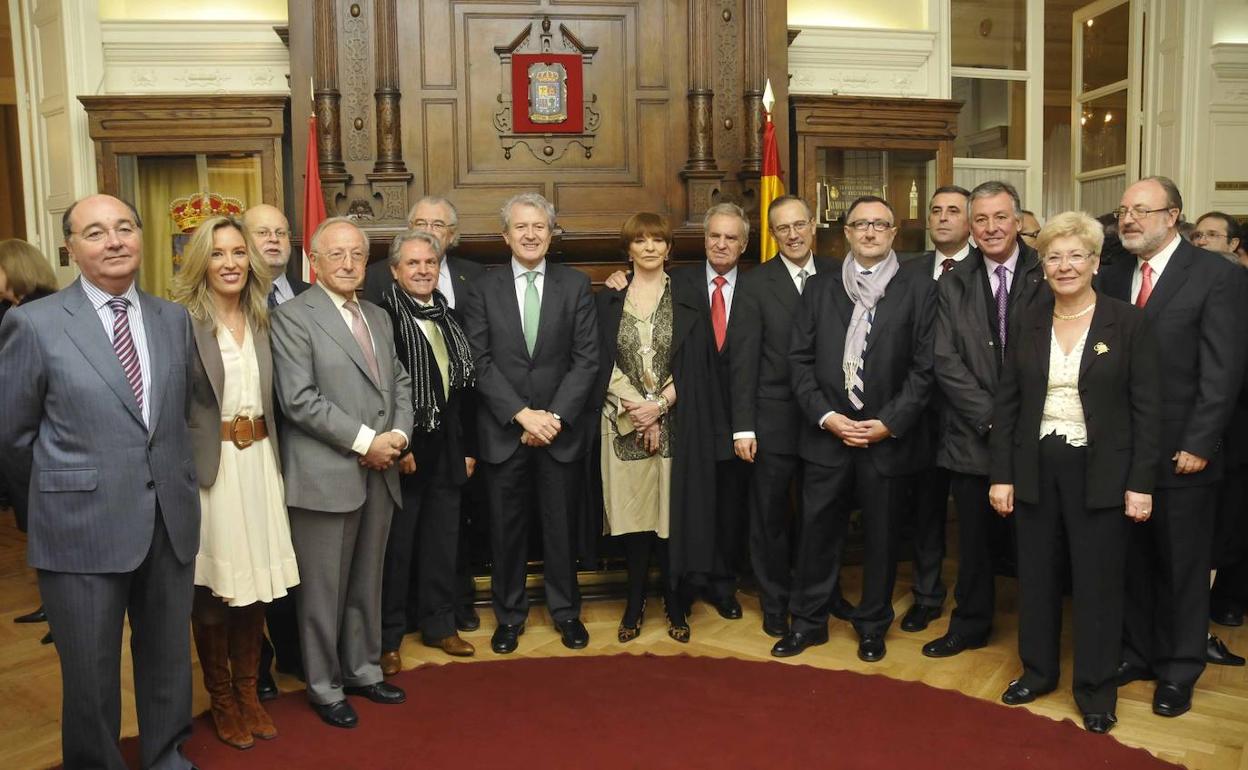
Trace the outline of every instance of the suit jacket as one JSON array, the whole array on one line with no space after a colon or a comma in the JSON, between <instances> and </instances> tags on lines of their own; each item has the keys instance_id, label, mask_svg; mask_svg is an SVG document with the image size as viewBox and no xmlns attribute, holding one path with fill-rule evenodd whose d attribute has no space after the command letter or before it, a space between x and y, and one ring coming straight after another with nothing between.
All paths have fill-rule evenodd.
<instances>
[{"instance_id":1,"label":"suit jacket","mask_svg":"<svg viewBox=\"0 0 1248 770\"><path fill-rule=\"evenodd\" d=\"M445 257L454 288L455 296L455 307L451 310L462 324L466 293L473 291L473 283L486 271L483 266L470 260L449 255ZM394 282L388 258L371 263L368 267L362 292L362 298L380 306L384 294Z\"/></svg>"},{"instance_id":2,"label":"suit jacket","mask_svg":"<svg viewBox=\"0 0 1248 770\"><path fill-rule=\"evenodd\" d=\"M224 418L220 407L225 380L224 366L213 322L191 319L196 353L191 358L191 397L189 413L189 426L198 480L201 487L208 488L214 484L220 467L221 427ZM280 462L277 446L277 424L273 400L273 363L268 331L258 332L249 325L258 365L263 413L270 433L267 445Z\"/></svg>"},{"instance_id":3,"label":"suit jacket","mask_svg":"<svg viewBox=\"0 0 1248 770\"><path fill-rule=\"evenodd\" d=\"M279 307L271 316L271 340L277 396L283 412L280 443L288 506L328 512L347 512L359 509L367 498L368 469L360 465L352 446L363 424L380 434L397 428L409 434L413 420L410 378L396 356L390 317L380 308L366 301L359 304L370 331L380 374L379 381L373 381L359 345L327 291L319 285ZM397 464L383 473L395 505L401 504Z\"/></svg>"},{"instance_id":4,"label":"suit jacket","mask_svg":"<svg viewBox=\"0 0 1248 770\"><path fill-rule=\"evenodd\" d=\"M917 439L922 445L923 468L935 467L940 445L942 416L945 406L943 394L938 385L934 385L931 389L928 402L920 422L916 427ZM930 279L935 268L935 251L927 251L919 254L909 254L902 257L900 269L904 271L913 271ZM942 280L947 273L940 276Z\"/></svg>"},{"instance_id":5,"label":"suit jacket","mask_svg":"<svg viewBox=\"0 0 1248 770\"><path fill-rule=\"evenodd\" d=\"M717 401L720 411L715 420L714 449L716 461L729 461L735 458L733 443L731 353L737 326L747 322L738 312L744 271L738 268L738 278L735 286L724 346L717 352L714 347L714 336L710 313L710 293L707 287L705 261L696 264L677 267L669 272L673 286L673 291L697 303L715 367L719 391Z\"/></svg>"},{"instance_id":6,"label":"suit jacket","mask_svg":"<svg viewBox=\"0 0 1248 770\"><path fill-rule=\"evenodd\" d=\"M729 362L731 381L732 432L754 432L761 447L770 453L797 454L799 434L816 429L802 417L801 411L792 396L789 355L794 317L802 299L782 258L775 257L741 276L730 321ZM815 257L816 275L840 270L840 261Z\"/></svg>"},{"instance_id":7,"label":"suit jacket","mask_svg":"<svg viewBox=\"0 0 1248 770\"><path fill-rule=\"evenodd\" d=\"M28 561L33 568L62 572L117 573L134 571L149 553L158 508L178 560L185 564L195 558L199 543L199 500L187 423L189 356L193 353L189 317L181 306L138 292L150 358L149 425L144 425L141 411L107 335L79 280L52 297L20 306L7 313L0 331L0 400L5 414L0 421L0 448L8 459L11 486L18 494L28 493Z\"/></svg>"},{"instance_id":8,"label":"suit jacket","mask_svg":"<svg viewBox=\"0 0 1248 770\"><path fill-rule=\"evenodd\" d=\"M1165 357L1161 380L1162 403L1161 440L1157 459L1158 487L1196 486L1216 482L1223 474L1225 460L1221 442L1239 394L1244 370L1248 292L1244 270L1221 257L1182 240L1157 281L1144 311L1152 326ZM1125 258L1100 269L1100 289L1107 295L1131 303L1131 287L1137 260ZM1181 449L1210 461L1206 469L1198 474L1175 475L1172 456Z\"/></svg>"},{"instance_id":9,"label":"suit jacket","mask_svg":"<svg viewBox=\"0 0 1248 770\"><path fill-rule=\"evenodd\" d=\"M1101 295L1091 320L1079 366L1079 391L1087 433L1087 450L1085 496L1088 509L1123 507L1125 490L1151 494L1154 488L1156 459L1160 438L1159 420L1161 408L1159 349L1144 314L1126 303ZM1011 347L996 394L993 427L990 438L992 455L991 482L1015 485L1015 498L1025 503L1039 504L1040 427L1049 384L1053 301L1049 294L1030 307L1019 325L1026 335Z\"/></svg>"},{"instance_id":10,"label":"suit jacket","mask_svg":"<svg viewBox=\"0 0 1248 770\"><path fill-rule=\"evenodd\" d=\"M802 459L825 466L836 467L865 452L881 475L898 476L916 472L922 465L922 446L912 433L920 419L933 385L932 341L934 329L936 287L931 279L914 271L897 271L877 305L864 356L864 408L859 412L849 403L842 363L846 333L854 307L846 292L840 270L819 273L808 283L793 328L791 348L792 391L806 421L814 427L827 412L835 411L857 419L879 418L894 435L866 449L848 447L832 433L821 429L803 434L799 449Z\"/></svg>"},{"instance_id":11,"label":"suit jacket","mask_svg":"<svg viewBox=\"0 0 1248 770\"><path fill-rule=\"evenodd\" d=\"M292 277L288 276L288 281L292 290L293 296L297 297L310 288L313 285L304 281L298 277Z\"/></svg>"},{"instance_id":12,"label":"suit jacket","mask_svg":"<svg viewBox=\"0 0 1248 770\"><path fill-rule=\"evenodd\" d=\"M982 254L976 247L938 282L938 301L935 343L935 377L944 398L937 465L955 472L985 476L990 472L988 434L993 419L994 399L1002 363L995 322L989 322L989 304L991 297ZM1037 297L1049 292L1035 251L1019 238L1019 258L1009 296L1007 346L1017 339L1017 320Z\"/></svg>"},{"instance_id":13,"label":"suit jacket","mask_svg":"<svg viewBox=\"0 0 1248 770\"><path fill-rule=\"evenodd\" d=\"M589 395L598 372L599 356L597 321L589 279L580 271L546 261L537 341L532 355L526 348L511 262L482 276L464 299L465 329L475 356L479 405L477 419L480 457L490 463L503 463L519 449L522 430L512 419L524 407L547 410L563 419L563 429L547 450L559 462L571 462L585 455L588 435L579 420L596 420L599 404L589 404Z\"/></svg>"}]
</instances>

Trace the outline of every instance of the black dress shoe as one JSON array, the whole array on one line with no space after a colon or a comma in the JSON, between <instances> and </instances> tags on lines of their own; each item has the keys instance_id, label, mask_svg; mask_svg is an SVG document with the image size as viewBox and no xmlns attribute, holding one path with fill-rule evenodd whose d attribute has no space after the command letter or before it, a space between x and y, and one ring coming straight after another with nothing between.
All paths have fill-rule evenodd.
<instances>
[{"instance_id":1,"label":"black dress shoe","mask_svg":"<svg viewBox=\"0 0 1248 770\"><path fill-rule=\"evenodd\" d=\"M1230 651L1225 644L1215 635L1210 634L1207 639L1206 654L1206 662L1210 664L1232 666L1245 666L1245 658Z\"/></svg>"},{"instance_id":2,"label":"black dress shoe","mask_svg":"<svg viewBox=\"0 0 1248 770\"><path fill-rule=\"evenodd\" d=\"M561 640L564 646L570 649L582 649L586 647L589 641L589 633L579 618L572 618L556 622L556 626L561 636Z\"/></svg>"},{"instance_id":3,"label":"black dress shoe","mask_svg":"<svg viewBox=\"0 0 1248 770\"><path fill-rule=\"evenodd\" d=\"M52 644L54 641L53 636L51 631L47 631L43 636L40 641L41 645L45 645Z\"/></svg>"},{"instance_id":4,"label":"black dress shoe","mask_svg":"<svg viewBox=\"0 0 1248 770\"><path fill-rule=\"evenodd\" d=\"M271 673L267 670L260 672L257 681L256 690L259 700L266 701L276 699L280 694Z\"/></svg>"},{"instance_id":5,"label":"black dress shoe","mask_svg":"<svg viewBox=\"0 0 1248 770\"><path fill-rule=\"evenodd\" d=\"M1177 717L1187 712L1191 707L1191 689L1176 683L1163 681L1158 684L1154 694L1153 703L1153 712L1159 716L1170 717Z\"/></svg>"},{"instance_id":6,"label":"black dress shoe","mask_svg":"<svg viewBox=\"0 0 1248 770\"><path fill-rule=\"evenodd\" d=\"M514 625L500 624L496 629L491 638L491 648L497 654L508 654L514 652L518 646L518 637L524 633L524 623Z\"/></svg>"},{"instance_id":7,"label":"black dress shoe","mask_svg":"<svg viewBox=\"0 0 1248 770\"><path fill-rule=\"evenodd\" d=\"M970 640L957 633L949 633L924 645L922 651L924 656L935 658L945 658L955 656L968 649L978 649L986 646L986 640Z\"/></svg>"},{"instance_id":8,"label":"black dress shoe","mask_svg":"<svg viewBox=\"0 0 1248 770\"><path fill-rule=\"evenodd\" d=\"M344 686L343 691L349 695L363 697L375 703L386 705L396 705L406 702L405 692L400 688L383 681L364 686Z\"/></svg>"},{"instance_id":9,"label":"black dress shoe","mask_svg":"<svg viewBox=\"0 0 1248 770\"><path fill-rule=\"evenodd\" d=\"M13 622L18 623L39 623L48 621L44 606L41 605L34 611L14 618Z\"/></svg>"},{"instance_id":10,"label":"black dress shoe","mask_svg":"<svg viewBox=\"0 0 1248 770\"><path fill-rule=\"evenodd\" d=\"M905 614L900 624L901 630L908 632L916 632L925 630L930 623L941 616L942 611L940 606L934 606L914 604Z\"/></svg>"},{"instance_id":11,"label":"black dress shoe","mask_svg":"<svg viewBox=\"0 0 1248 770\"><path fill-rule=\"evenodd\" d=\"M861 638L858 647L858 655L859 659L865 662L877 662L883 659L886 654L886 648L883 634L864 634Z\"/></svg>"},{"instance_id":12,"label":"black dress shoe","mask_svg":"<svg viewBox=\"0 0 1248 770\"><path fill-rule=\"evenodd\" d=\"M313 709L323 721L332 726L340 728L355 728L358 724L358 715L345 699L331 704L311 704Z\"/></svg>"},{"instance_id":13,"label":"black dress shoe","mask_svg":"<svg viewBox=\"0 0 1248 770\"><path fill-rule=\"evenodd\" d=\"M770 654L775 657L788 657L798 655L808 647L825 644L828 640L828 633L826 627L825 629L808 632L789 631L784 637L774 644Z\"/></svg>"},{"instance_id":14,"label":"black dress shoe","mask_svg":"<svg viewBox=\"0 0 1248 770\"><path fill-rule=\"evenodd\" d=\"M742 609L740 604L734 595L711 599L710 602L714 607L720 616L726 619L734 620L742 618Z\"/></svg>"},{"instance_id":15,"label":"black dress shoe","mask_svg":"<svg viewBox=\"0 0 1248 770\"><path fill-rule=\"evenodd\" d=\"M1116 682L1119 687L1124 686L1134 681L1151 681L1156 679L1155 674L1147 668L1123 661L1119 666L1116 672Z\"/></svg>"},{"instance_id":16,"label":"black dress shoe","mask_svg":"<svg viewBox=\"0 0 1248 770\"><path fill-rule=\"evenodd\" d=\"M851 620L855 607L845 599L843 595L838 594L829 602L828 611L834 617L841 620L847 621Z\"/></svg>"},{"instance_id":17,"label":"black dress shoe","mask_svg":"<svg viewBox=\"0 0 1248 770\"><path fill-rule=\"evenodd\" d=\"M1001 697L1002 702L1007 705L1014 706L1033 702L1038 696L1046 694L1053 690L1034 690L1023 685L1020 680L1014 680L1009 685Z\"/></svg>"},{"instance_id":18,"label":"black dress shoe","mask_svg":"<svg viewBox=\"0 0 1248 770\"><path fill-rule=\"evenodd\" d=\"M1109 732L1116 723L1116 716L1112 713L1089 713L1083 715L1083 719L1086 730L1093 733L1103 734Z\"/></svg>"},{"instance_id":19,"label":"black dress shoe","mask_svg":"<svg viewBox=\"0 0 1248 770\"><path fill-rule=\"evenodd\" d=\"M781 613L777 614L765 613L762 626L764 633L769 636L777 638L783 638L789 631L789 626L786 615Z\"/></svg>"},{"instance_id":20,"label":"black dress shoe","mask_svg":"<svg viewBox=\"0 0 1248 770\"><path fill-rule=\"evenodd\" d=\"M464 632L477 631L480 627L480 617L473 607L469 606L455 610L455 622L457 630Z\"/></svg>"}]
</instances>

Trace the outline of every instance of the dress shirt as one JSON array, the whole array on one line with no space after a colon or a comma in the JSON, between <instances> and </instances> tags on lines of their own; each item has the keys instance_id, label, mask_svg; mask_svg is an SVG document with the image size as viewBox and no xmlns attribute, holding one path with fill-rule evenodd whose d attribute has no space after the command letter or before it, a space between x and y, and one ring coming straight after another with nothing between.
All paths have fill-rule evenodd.
<instances>
[{"instance_id":1,"label":"dress shirt","mask_svg":"<svg viewBox=\"0 0 1248 770\"><path fill-rule=\"evenodd\" d=\"M152 385L151 373L152 369L139 296L135 284L132 283L125 292L116 296L129 300L128 321L132 338L140 364L142 386L144 395L141 414L145 425L150 425L150 408ZM82 276L81 285L103 326L108 339L112 344L115 313L108 303L114 296L101 289Z\"/></svg>"},{"instance_id":2,"label":"dress shirt","mask_svg":"<svg viewBox=\"0 0 1248 770\"><path fill-rule=\"evenodd\" d=\"M439 275L437 287L445 298L450 309L454 309L456 305L455 295L453 281L448 265L448 260L445 255L440 262Z\"/></svg>"},{"instance_id":3,"label":"dress shirt","mask_svg":"<svg viewBox=\"0 0 1248 770\"><path fill-rule=\"evenodd\" d=\"M726 281L722 288L722 294L725 305L725 322L730 322L735 286L738 275L738 266L721 275ZM708 294L708 301L712 301L716 286L713 280L720 275L709 262L705 262L705 277Z\"/></svg>"},{"instance_id":4,"label":"dress shirt","mask_svg":"<svg viewBox=\"0 0 1248 770\"><path fill-rule=\"evenodd\" d=\"M511 263L522 332L523 332L525 297L528 285L528 281L525 275L530 270L513 257ZM543 296L545 271L547 264L544 258L533 270L539 274L534 281L540 303Z\"/></svg>"},{"instance_id":5,"label":"dress shirt","mask_svg":"<svg viewBox=\"0 0 1248 770\"><path fill-rule=\"evenodd\" d=\"M294 293L287 276L284 272L280 272L274 279L272 284L276 298L276 300L279 305L288 301L294 298Z\"/></svg>"},{"instance_id":6,"label":"dress shirt","mask_svg":"<svg viewBox=\"0 0 1248 770\"><path fill-rule=\"evenodd\" d=\"M352 445L352 451L362 455L366 455L371 444L377 434L375 430L368 426L362 424ZM353 315L345 306L348 299L327 288L321 284L317 284L322 286L333 302L347 327L349 333L352 333ZM361 308L361 315L366 329L373 344L374 356L376 356L376 346L371 330ZM408 438L407 433L397 428L393 428L391 432L399 433L406 442Z\"/></svg>"},{"instance_id":7,"label":"dress shirt","mask_svg":"<svg viewBox=\"0 0 1248 770\"><path fill-rule=\"evenodd\" d=\"M1086 328L1069 355L1062 351L1055 332L1051 334L1049 373L1046 396L1042 411L1039 435L1041 439L1051 434L1061 437L1071 447L1087 447L1086 425L1079 388L1079 370L1088 332Z\"/></svg>"},{"instance_id":8,"label":"dress shirt","mask_svg":"<svg viewBox=\"0 0 1248 770\"><path fill-rule=\"evenodd\" d=\"M968 256L971 246L969 240L960 250L951 255L945 255L938 249L934 250L933 278L937 280L944 274L943 261L948 258L952 258L955 262L960 262Z\"/></svg>"},{"instance_id":9,"label":"dress shirt","mask_svg":"<svg viewBox=\"0 0 1248 770\"><path fill-rule=\"evenodd\" d=\"M804 269L807 271L807 281L816 274L816 268L813 251L807 257L807 262L802 267L797 265L782 254L779 255L781 260L787 269L800 295L802 291L802 281L799 275L800 271Z\"/></svg>"},{"instance_id":10,"label":"dress shirt","mask_svg":"<svg viewBox=\"0 0 1248 770\"><path fill-rule=\"evenodd\" d=\"M1154 293L1159 280L1169 261L1181 242L1181 237L1177 233L1170 242L1159 252L1147 261L1152 269L1152 284ZM1146 261L1137 257L1137 264L1133 273L1131 295L1132 304L1136 303L1142 282L1141 265Z\"/></svg>"},{"instance_id":11,"label":"dress shirt","mask_svg":"<svg viewBox=\"0 0 1248 770\"><path fill-rule=\"evenodd\" d=\"M1019 256L1019 250L1016 244L1016 248L1009 258L1002 263L999 263L985 257L984 260L984 266L989 278L991 293L994 297L996 296L998 279L995 272L999 264L1003 264L1006 269L1006 284L1005 289L1007 297L1011 290L1014 277L1016 273L1017 264Z\"/></svg>"}]
</instances>

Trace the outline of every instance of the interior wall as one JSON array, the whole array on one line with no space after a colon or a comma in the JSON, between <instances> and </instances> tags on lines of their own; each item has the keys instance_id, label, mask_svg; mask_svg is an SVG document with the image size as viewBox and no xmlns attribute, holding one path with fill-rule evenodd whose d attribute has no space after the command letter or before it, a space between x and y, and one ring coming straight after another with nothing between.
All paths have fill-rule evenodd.
<instances>
[{"instance_id":1,"label":"interior wall","mask_svg":"<svg viewBox=\"0 0 1248 770\"><path fill-rule=\"evenodd\" d=\"M15 64L9 15L8 0L0 0L0 240L11 238L25 238L25 210L23 196L20 147L16 101Z\"/></svg>"},{"instance_id":2,"label":"interior wall","mask_svg":"<svg viewBox=\"0 0 1248 770\"><path fill-rule=\"evenodd\" d=\"M858 0L788 0L788 24L793 27L821 26L826 27L868 28L902 30L928 30L928 0L873 0L869 3Z\"/></svg>"},{"instance_id":3,"label":"interior wall","mask_svg":"<svg viewBox=\"0 0 1248 770\"><path fill-rule=\"evenodd\" d=\"M211 0L207 2L192 0L172 3L167 0L99 0L99 12L101 20L210 20L233 21L256 20L286 21L287 17L287 0Z\"/></svg>"}]
</instances>

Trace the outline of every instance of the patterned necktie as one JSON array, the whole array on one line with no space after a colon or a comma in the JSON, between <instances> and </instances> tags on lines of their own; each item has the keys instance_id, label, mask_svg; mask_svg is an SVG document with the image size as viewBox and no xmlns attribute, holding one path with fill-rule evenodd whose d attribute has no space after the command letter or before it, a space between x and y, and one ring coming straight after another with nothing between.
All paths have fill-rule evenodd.
<instances>
[{"instance_id":1,"label":"patterned necktie","mask_svg":"<svg viewBox=\"0 0 1248 770\"><path fill-rule=\"evenodd\" d=\"M948 273L958 263L952 258L945 258L941 263L941 274Z\"/></svg>"},{"instance_id":2,"label":"patterned necktie","mask_svg":"<svg viewBox=\"0 0 1248 770\"><path fill-rule=\"evenodd\" d=\"M351 330L353 335L360 347L374 382L380 383L379 369L370 334L363 318L360 306L355 300L349 300L343 304L352 316Z\"/></svg>"},{"instance_id":3,"label":"patterned necktie","mask_svg":"<svg viewBox=\"0 0 1248 770\"><path fill-rule=\"evenodd\" d=\"M799 294L804 293L805 286L809 277L809 271L804 268L799 271L797 275L799 283L798 284L798 288Z\"/></svg>"},{"instance_id":4,"label":"patterned necktie","mask_svg":"<svg viewBox=\"0 0 1248 770\"><path fill-rule=\"evenodd\" d=\"M997 277L997 287L995 295L996 306L1000 357L1004 360L1005 348L1007 340L1007 306L1008 302L1007 271L1005 265L998 265L994 272Z\"/></svg>"},{"instance_id":5,"label":"patterned necktie","mask_svg":"<svg viewBox=\"0 0 1248 770\"><path fill-rule=\"evenodd\" d=\"M1153 282L1152 277L1153 269L1149 263L1145 262L1140 265L1141 275L1141 285L1135 303L1138 308L1144 308L1151 295L1153 288Z\"/></svg>"},{"instance_id":6,"label":"patterned necktie","mask_svg":"<svg viewBox=\"0 0 1248 770\"><path fill-rule=\"evenodd\" d=\"M271 288L268 298L268 306L269 310L273 310L277 308L279 304L279 301L277 295L277 286L274 284Z\"/></svg>"},{"instance_id":7,"label":"patterned necktie","mask_svg":"<svg viewBox=\"0 0 1248 770\"><path fill-rule=\"evenodd\" d=\"M427 336L441 379L444 398L449 398L449 356L444 336L438 323L431 320L424 320Z\"/></svg>"},{"instance_id":8,"label":"patterned necktie","mask_svg":"<svg viewBox=\"0 0 1248 770\"><path fill-rule=\"evenodd\" d=\"M136 347L132 335L128 315L129 300L119 297L114 297L107 303L114 313L113 334L113 346L127 380L135 396L141 414L143 410L144 400L141 366Z\"/></svg>"},{"instance_id":9,"label":"patterned necktie","mask_svg":"<svg viewBox=\"0 0 1248 770\"><path fill-rule=\"evenodd\" d=\"M538 271L528 271L525 275L528 282L525 293L523 312L523 332L528 352L532 356L536 345L540 320L540 309L541 301L536 285L536 280L539 275Z\"/></svg>"},{"instance_id":10,"label":"patterned necktie","mask_svg":"<svg viewBox=\"0 0 1248 770\"><path fill-rule=\"evenodd\" d=\"M865 384L863 378L863 372L865 368L865 361L860 361L853 373L847 395L851 405L856 410L863 409L865 402ZM863 359L865 359L866 347L869 342L869 338L874 315L874 308L865 316L866 329L865 336L866 341L863 348ZM865 270L860 273L865 276L871 274L871 270Z\"/></svg>"},{"instance_id":11,"label":"patterned necktie","mask_svg":"<svg viewBox=\"0 0 1248 770\"><path fill-rule=\"evenodd\" d=\"M722 350L726 337L727 312L723 292L723 288L727 281L723 276L716 276L713 280L715 287L711 300L711 317L717 350Z\"/></svg>"}]
</instances>

